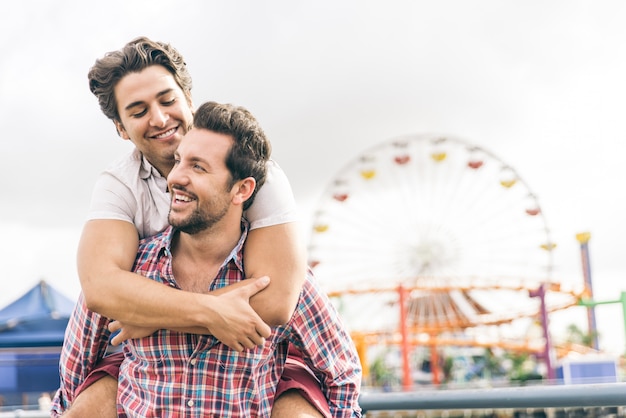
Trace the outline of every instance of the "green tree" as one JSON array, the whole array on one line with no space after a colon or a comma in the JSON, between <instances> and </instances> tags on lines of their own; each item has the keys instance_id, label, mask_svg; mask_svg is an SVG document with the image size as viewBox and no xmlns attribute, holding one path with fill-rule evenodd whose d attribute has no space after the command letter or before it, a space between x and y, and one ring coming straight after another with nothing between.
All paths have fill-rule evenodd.
<instances>
[{"instance_id":1,"label":"green tree","mask_svg":"<svg viewBox=\"0 0 626 418\"><path fill-rule=\"evenodd\" d=\"M597 332L586 333L579 327L575 324L570 324L567 328L567 334L566 341L569 343L582 345L588 347L593 347L594 341L598 334Z\"/></svg>"}]
</instances>

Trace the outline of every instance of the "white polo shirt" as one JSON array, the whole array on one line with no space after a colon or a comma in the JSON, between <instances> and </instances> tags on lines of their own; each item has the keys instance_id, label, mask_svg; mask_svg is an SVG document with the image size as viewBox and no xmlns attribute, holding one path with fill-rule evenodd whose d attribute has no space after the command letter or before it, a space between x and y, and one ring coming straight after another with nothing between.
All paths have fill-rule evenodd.
<instances>
[{"instance_id":1,"label":"white polo shirt","mask_svg":"<svg viewBox=\"0 0 626 418\"><path fill-rule=\"evenodd\" d=\"M140 239L161 232L167 227L170 199L166 180L142 155L138 150L134 148L133 152L118 160L101 173L94 188L87 219L110 219L128 221L136 226ZM266 181L258 192L252 205L244 214L252 229L297 221L297 212L294 196L287 177L278 164L269 160Z\"/></svg>"}]
</instances>

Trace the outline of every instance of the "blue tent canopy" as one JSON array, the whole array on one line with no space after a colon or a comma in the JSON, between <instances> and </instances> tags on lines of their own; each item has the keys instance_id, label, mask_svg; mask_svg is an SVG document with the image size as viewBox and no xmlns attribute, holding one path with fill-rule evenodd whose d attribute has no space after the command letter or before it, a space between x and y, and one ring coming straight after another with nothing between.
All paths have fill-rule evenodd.
<instances>
[{"instance_id":1,"label":"blue tent canopy","mask_svg":"<svg viewBox=\"0 0 626 418\"><path fill-rule=\"evenodd\" d=\"M62 347L65 329L74 306L75 302L65 296L44 281L40 282L15 301L0 310L0 348L49 347Z\"/></svg>"},{"instance_id":2,"label":"blue tent canopy","mask_svg":"<svg viewBox=\"0 0 626 418\"><path fill-rule=\"evenodd\" d=\"M0 392L8 401L12 395L21 402L20 394L36 392L50 392L59 387L59 357L67 324L75 303L50 286L45 281L41 281L19 298L0 311Z\"/></svg>"}]
</instances>

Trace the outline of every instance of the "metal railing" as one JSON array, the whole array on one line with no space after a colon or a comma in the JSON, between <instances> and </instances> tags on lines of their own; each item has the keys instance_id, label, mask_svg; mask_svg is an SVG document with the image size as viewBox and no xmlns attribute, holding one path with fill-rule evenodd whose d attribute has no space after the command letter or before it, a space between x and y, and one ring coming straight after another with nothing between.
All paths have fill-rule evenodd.
<instances>
[{"instance_id":1,"label":"metal railing","mask_svg":"<svg viewBox=\"0 0 626 418\"><path fill-rule=\"evenodd\" d=\"M547 386L542 385L523 387L515 387L480 389L466 389L424 390L408 392L365 392L361 395L360 402L364 412L374 411L447 410L494 409L560 408L581 407L611 407L626 406L626 383L604 383L600 384L579 384Z\"/></svg>"},{"instance_id":2,"label":"metal railing","mask_svg":"<svg viewBox=\"0 0 626 418\"><path fill-rule=\"evenodd\" d=\"M599 384L544 385L516 387L478 389L453 389L437 390L431 389L408 392L365 392L361 394L360 403L364 413L375 411L409 411L442 410L524 409L533 408L562 408L615 407L626 406L626 383L603 383ZM18 417L41 418L50 417L46 411L13 410L0 413L0 418Z\"/></svg>"},{"instance_id":3,"label":"metal railing","mask_svg":"<svg viewBox=\"0 0 626 418\"><path fill-rule=\"evenodd\" d=\"M11 411L0 412L0 418L48 418L50 417L50 413L45 411L37 410L30 410L16 409Z\"/></svg>"}]
</instances>

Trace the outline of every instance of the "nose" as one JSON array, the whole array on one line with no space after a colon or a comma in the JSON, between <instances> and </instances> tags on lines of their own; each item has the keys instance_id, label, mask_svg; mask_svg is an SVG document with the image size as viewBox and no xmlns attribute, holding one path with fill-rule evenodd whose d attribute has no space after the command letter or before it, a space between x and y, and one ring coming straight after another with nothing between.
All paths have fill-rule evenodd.
<instances>
[{"instance_id":1,"label":"nose","mask_svg":"<svg viewBox=\"0 0 626 418\"><path fill-rule=\"evenodd\" d=\"M168 122L169 116L167 112L159 106L155 106L151 111L150 118L150 125L157 127L163 127Z\"/></svg>"},{"instance_id":2,"label":"nose","mask_svg":"<svg viewBox=\"0 0 626 418\"><path fill-rule=\"evenodd\" d=\"M173 185L177 185L184 186L188 183L188 177L185 172L185 171L180 162L175 164L169 173L167 177L168 188L171 190Z\"/></svg>"}]
</instances>

